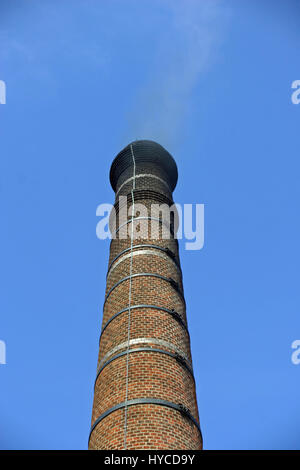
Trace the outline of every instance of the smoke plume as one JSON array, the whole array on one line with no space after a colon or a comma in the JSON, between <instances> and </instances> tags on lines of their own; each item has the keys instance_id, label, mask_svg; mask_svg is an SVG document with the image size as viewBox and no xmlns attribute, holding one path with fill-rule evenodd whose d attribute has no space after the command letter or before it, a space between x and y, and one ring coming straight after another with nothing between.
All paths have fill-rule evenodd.
<instances>
[{"instance_id":1,"label":"smoke plume","mask_svg":"<svg viewBox=\"0 0 300 470\"><path fill-rule=\"evenodd\" d=\"M129 140L146 138L156 140L166 145L170 145L175 140L178 133L192 102L193 94L200 77L215 60L220 43L222 39L228 11L222 0L167 0L167 5L170 13L169 22L166 26L164 38L159 47L155 52L156 56L153 70L144 87L137 94L136 100L128 118L129 126Z\"/></svg>"}]
</instances>

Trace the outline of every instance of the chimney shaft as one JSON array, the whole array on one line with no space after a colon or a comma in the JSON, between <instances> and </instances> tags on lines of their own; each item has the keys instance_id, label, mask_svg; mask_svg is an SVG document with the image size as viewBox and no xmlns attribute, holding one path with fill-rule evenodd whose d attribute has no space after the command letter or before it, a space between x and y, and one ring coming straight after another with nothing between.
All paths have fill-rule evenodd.
<instances>
[{"instance_id":1,"label":"chimney shaft","mask_svg":"<svg viewBox=\"0 0 300 470\"><path fill-rule=\"evenodd\" d=\"M89 444L89 449L105 449L109 450L136 449L196 450L202 448L202 438L200 429L186 315L186 311L177 241L174 237L174 226L169 232L169 239L164 236L166 227L160 216L154 217L150 209L153 204L173 206L172 194L177 182L177 169L175 161L167 151L157 143L143 140L134 142L121 151L113 161L110 173L111 184L116 194L115 208L117 216L116 237L111 241L99 352ZM117 215L129 207L133 210L121 221ZM125 204L119 202L119 196L126 197ZM144 214L143 207L148 210Z\"/></svg>"}]
</instances>

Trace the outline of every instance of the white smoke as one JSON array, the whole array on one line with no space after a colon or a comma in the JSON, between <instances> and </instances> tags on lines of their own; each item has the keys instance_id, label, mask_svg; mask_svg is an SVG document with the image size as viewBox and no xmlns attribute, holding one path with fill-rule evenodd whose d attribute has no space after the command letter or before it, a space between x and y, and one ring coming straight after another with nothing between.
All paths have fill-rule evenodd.
<instances>
[{"instance_id":1,"label":"white smoke","mask_svg":"<svg viewBox=\"0 0 300 470\"><path fill-rule=\"evenodd\" d=\"M168 0L163 4L167 4L170 12L169 22L166 27L162 43L157 51L154 69L143 89L137 93L137 97L129 116L129 135L126 136L127 140L141 139L145 138L156 140L165 145L170 145L174 140L180 131L180 127L190 106L193 92L201 75L206 71L209 66L216 58L218 49L224 35L224 27L227 22L229 11L222 0Z\"/></svg>"}]
</instances>

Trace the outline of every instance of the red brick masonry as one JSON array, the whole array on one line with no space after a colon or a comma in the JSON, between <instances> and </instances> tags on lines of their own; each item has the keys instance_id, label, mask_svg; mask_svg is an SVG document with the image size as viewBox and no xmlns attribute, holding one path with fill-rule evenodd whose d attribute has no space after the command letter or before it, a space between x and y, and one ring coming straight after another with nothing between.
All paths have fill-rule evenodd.
<instances>
[{"instance_id":1,"label":"red brick masonry","mask_svg":"<svg viewBox=\"0 0 300 470\"><path fill-rule=\"evenodd\" d=\"M171 235L170 239L162 239L162 222L150 220L145 223L156 225L158 237L134 239L131 243L131 221L128 225L129 236L125 239L116 238L111 241L110 255L96 378L89 449L105 449L110 450L139 449L195 450L203 448L200 428L192 364L177 240ZM128 196L128 207L135 201L146 205L166 203L173 204L172 193L177 183L177 167L172 157L163 147L151 141L136 141L126 147L115 159L112 165L110 177L112 186L116 193L116 208L118 213L118 196Z\"/></svg>"}]
</instances>

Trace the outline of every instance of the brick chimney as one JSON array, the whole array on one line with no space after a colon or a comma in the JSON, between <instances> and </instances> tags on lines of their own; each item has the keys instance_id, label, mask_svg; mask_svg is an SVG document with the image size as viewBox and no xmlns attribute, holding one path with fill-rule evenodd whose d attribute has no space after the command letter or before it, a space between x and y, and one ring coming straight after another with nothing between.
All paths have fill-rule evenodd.
<instances>
[{"instance_id":1,"label":"brick chimney","mask_svg":"<svg viewBox=\"0 0 300 470\"><path fill-rule=\"evenodd\" d=\"M102 325L99 346L99 354L95 384L91 429L89 439L89 449L123 450L142 449L194 450L202 449L202 438L200 429L185 303L177 241L174 237L176 217L168 227L160 215L156 217L150 212L151 204L173 206L172 194L177 182L177 166L171 155L161 146L153 141L141 140L128 145L117 155L111 166L110 181L116 196L114 208L117 216L115 225L111 216L111 229L115 237L111 240ZM166 229L170 238L165 237Z\"/></svg>"}]
</instances>

